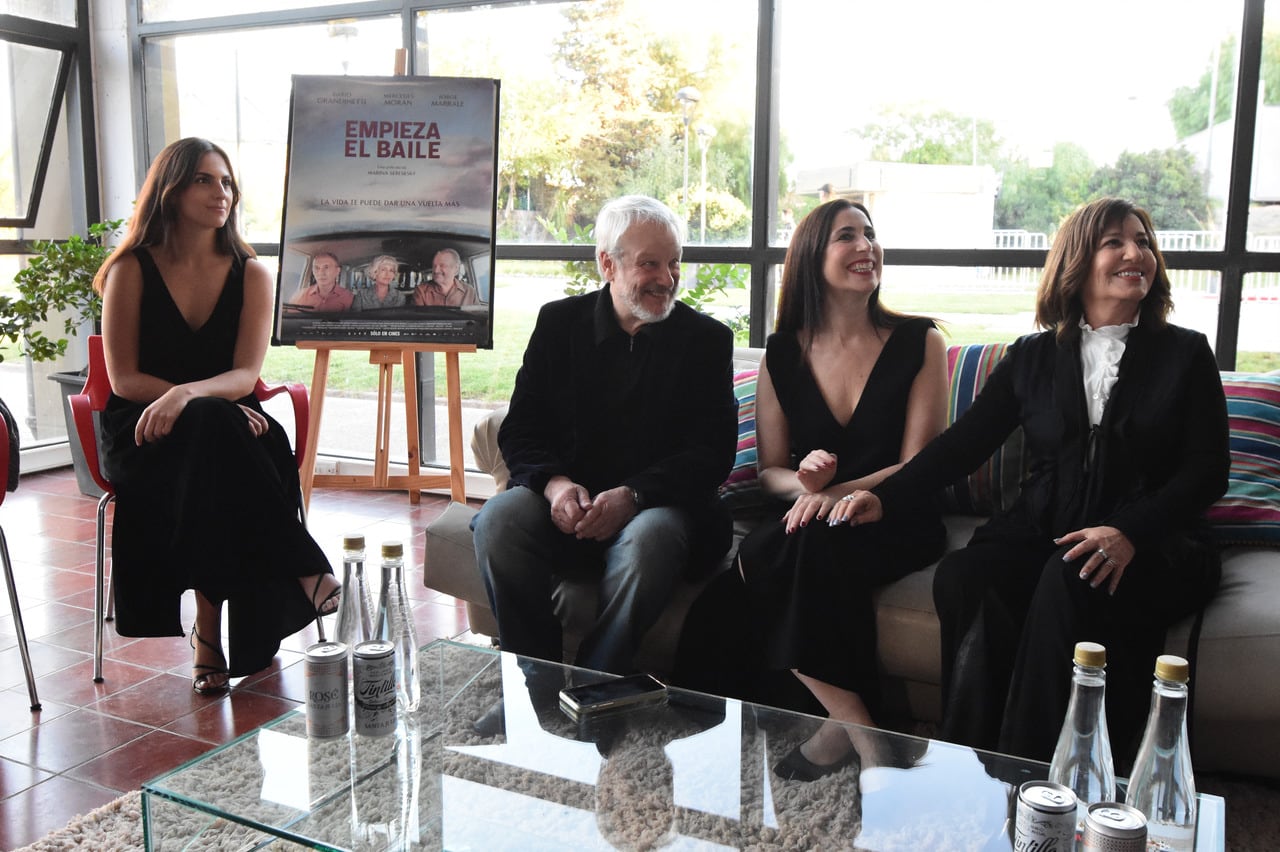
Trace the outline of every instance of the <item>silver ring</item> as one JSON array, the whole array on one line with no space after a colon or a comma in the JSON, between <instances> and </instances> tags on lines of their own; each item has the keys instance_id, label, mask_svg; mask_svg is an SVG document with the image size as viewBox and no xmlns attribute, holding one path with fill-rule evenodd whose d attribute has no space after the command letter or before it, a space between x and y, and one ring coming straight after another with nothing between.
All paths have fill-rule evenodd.
<instances>
[{"instance_id":1,"label":"silver ring","mask_svg":"<svg viewBox=\"0 0 1280 852\"><path fill-rule=\"evenodd\" d=\"M840 499L840 502L851 502L855 499L855 495L853 493L842 496Z\"/></svg>"},{"instance_id":2,"label":"silver ring","mask_svg":"<svg viewBox=\"0 0 1280 852\"><path fill-rule=\"evenodd\" d=\"M1107 553L1106 553L1105 549L1099 548L1096 552L1097 555L1101 556L1104 561L1110 560Z\"/></svg>"},{"instance_id":3,"label":"silver ring","mask_svg":"<svg viewBox=\"0 0 1280 852\"><path fill-rule=\"evenodd\" d=\"M1104 565L1107 565L1115 567L1119 564L1113 559L1109 558L1105 561Z\"/></svg>"}]
</instances>

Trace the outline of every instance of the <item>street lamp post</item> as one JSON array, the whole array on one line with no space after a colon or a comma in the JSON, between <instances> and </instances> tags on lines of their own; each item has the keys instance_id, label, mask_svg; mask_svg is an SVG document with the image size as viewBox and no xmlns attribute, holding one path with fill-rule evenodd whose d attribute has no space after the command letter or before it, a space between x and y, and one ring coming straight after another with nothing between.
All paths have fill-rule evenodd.
<instances>
[{"instance_id":1,"label":"street lamp post","mask_svg":"<svg viewBox=\"0 0 1280 852\"><path fill-rule=\"evenodd\" d=\"M677 91L676 96L682 107L682 117L684 129L683 174L682 203L684 215L687 217L689 209L688 198L689 172L689 130L692 111L701 98L699 90L693 86L685 86Z\"/></svg>"},{"instance_id":2,"label":"street lamp post","mask_svg":"<svg viewBox=\"0 0 1280 852\"><path fill-rule=\"evenodd\" d=\"M714 126L703 123L698 126L696 131L699 138L701 149L701 158L700 239L700 243L705 244L707 212L707 154L710 143L716 132Z\"/></svg>"}]
</instances>

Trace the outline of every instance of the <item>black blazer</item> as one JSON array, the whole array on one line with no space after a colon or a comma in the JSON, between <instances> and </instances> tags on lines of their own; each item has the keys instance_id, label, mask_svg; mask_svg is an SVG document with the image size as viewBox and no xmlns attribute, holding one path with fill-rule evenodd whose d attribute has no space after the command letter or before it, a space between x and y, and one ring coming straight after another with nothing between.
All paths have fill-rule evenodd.
<instances>
[{"instance_id":1,"label":"black blazer","mask_svg":"<svg viewBox=\"0 0 1280 852\"><path fill-rule=\"evenodd\" d=\"M902 469L875 489L887 513L904 510L914 501L977 468L1020 425L1025 433L1028 471L1018 500L994 525L1011 524L1052 538L1091 525L1115 526L1140 550L1157 545L1176 533L1208 539L1202 513L1226 491L1230 461L1226 406L1220 375L1207 339L1201 333L1174 326L1156 328L1141 324L1131 330L1119 367L1119 376L1099 426L1091 429L1087 412L1078 340L1060 345L1051 331L1024 336L1013 344L964 415Z\"/></svg>"},{"instance_id":2,"label":"black blazer","mask_svg":"<svg viewBox=\"0 0 1280 852\"><path fill-rule=\"evenodd\" d=\"M718 499L718 489L733 465L737 443L737 407L732 387L732 333L726 325L677 302L667 320L643 326L634 343L617 337L621 332L612 313L608 284L602 290L549 303L540 310L497 441L511 474L510 487L523 485L541 494L551 476L565 475L596 493L622 484L636 489L646 507L670 505L685 509L693 515L697 552L721 556L731 540L731 520ZM635 422L610 422L602 409L608 366L624 345L646 352L633 391L636 395Z\"/></svg>"}]
</instances>

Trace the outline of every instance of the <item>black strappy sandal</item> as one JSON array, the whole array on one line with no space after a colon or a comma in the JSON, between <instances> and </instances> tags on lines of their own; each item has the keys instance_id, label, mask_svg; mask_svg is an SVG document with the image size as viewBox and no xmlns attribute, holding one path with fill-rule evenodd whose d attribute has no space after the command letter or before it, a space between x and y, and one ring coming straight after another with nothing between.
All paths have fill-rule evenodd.
<instances>
[{"instance_id":1,"label":"black strappy sandal","mask_svg":"<svg viewBox=\"0 0 1280 852\"><path fill-rule=\"evenodd\" d=\"M227 692L230 687L230 673L225 664L225 658L221 650L201 637L193 626L189 641L194 652L197 642L206 649L216 651L223 660L223 666L201 664L193 661L192 667L195 674L192 684L193 691L197 694L203 696L217 695ZM228 679L219 684L209 684L210 679L224 676Z\"/></svg>"},{"instance_id":2,"label":"black strappy sandal","mask_svg":"<svg viewBox=\"0 0 1280 852\"><path fill-rule=\"evenodd\" d=\"M319 574L312 589L311 602L317 618L334 614L338 611L340 602L339 600L342 589L341 585L336 585L326 597L317 603L316 596L320 591L324 576L330 575ZM328 606L332 600L332 606Z\"/></svg>"}]
</instances>

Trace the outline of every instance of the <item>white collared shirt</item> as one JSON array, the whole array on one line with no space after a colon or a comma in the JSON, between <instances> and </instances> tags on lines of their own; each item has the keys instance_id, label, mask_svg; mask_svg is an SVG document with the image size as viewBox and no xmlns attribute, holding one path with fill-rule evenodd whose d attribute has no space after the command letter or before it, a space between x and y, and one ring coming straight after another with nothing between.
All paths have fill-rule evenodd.
<instances>
[{"instance_id":1,"label":"white collared shirt","mask_svg":"<svg viewBox=\"0 0 1280 852\"><path fill-rule=\"evenodd\" d=\"M1090 424L1095 426L1100 423L1107 403L1118 377L1119 363L1124 352L1129 331L1137 325L1137 321L1094 329L1082 318L1078 324L1082 331L1080 349L1085 392Z\"/></svg>"}]
</instances>

